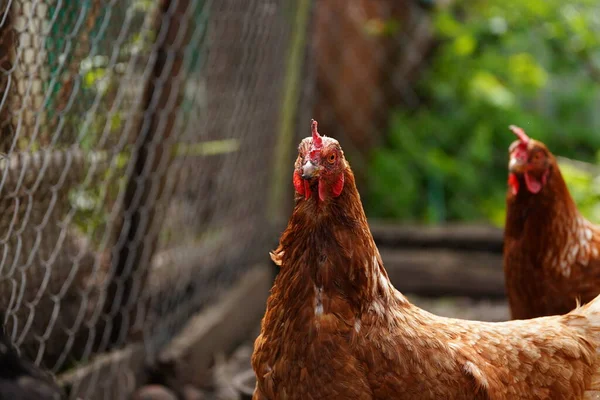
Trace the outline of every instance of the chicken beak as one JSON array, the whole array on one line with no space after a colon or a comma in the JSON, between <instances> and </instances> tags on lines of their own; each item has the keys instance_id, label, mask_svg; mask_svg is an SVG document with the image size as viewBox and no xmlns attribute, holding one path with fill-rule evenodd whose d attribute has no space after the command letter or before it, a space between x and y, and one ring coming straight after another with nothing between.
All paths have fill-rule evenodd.
<instances>
[{"instance_id":1,"label":"chicken beak","mask_svg":"<svg viewBox=\"0 0 600 400\"><path fill-rule=\"evenodd\" d=\"M315 164L309 160L308 159L304 165L303 164L302 171L302 178L306 180L309 180L317 176L320 170L319 166Z\"/></svg>"},{"instance_id":2,"label":"chicken beak","mask_svg":"<svg viewBox=\"0 0 600 400\"><path fill-rule=\"evenodd\" d=\"M514 173L520 173L524 172L526 161L521 158L516 157L511 155L508 166L509 172Z\"/></svg>"}]
</instances>

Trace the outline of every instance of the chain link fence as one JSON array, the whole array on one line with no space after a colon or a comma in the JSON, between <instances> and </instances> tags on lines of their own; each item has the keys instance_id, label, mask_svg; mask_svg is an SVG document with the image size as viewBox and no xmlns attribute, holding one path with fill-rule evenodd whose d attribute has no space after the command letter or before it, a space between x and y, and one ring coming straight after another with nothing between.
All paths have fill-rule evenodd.
<instances>
[{"instance_id":1,"label":"chain link fence","mask_svg":"<svg viewBox=\"0 0 600 400\"><path fill-rule=\"evenodd\" d=\"M142 342L150 359L178 332L188 318L229 287L249 265L265 258L274 237L267 208L271 194L273 162L281 120L280 100L286 90L288 49L297 8L283 0L10 0L0 2L0 170L0 305L7 331L23 355L59 375L86 364L95 356L135 341ZM122 398L131 389L97 382L88 387L96 395L106 390L105 398Z\"/></svg>"}]
</instances>

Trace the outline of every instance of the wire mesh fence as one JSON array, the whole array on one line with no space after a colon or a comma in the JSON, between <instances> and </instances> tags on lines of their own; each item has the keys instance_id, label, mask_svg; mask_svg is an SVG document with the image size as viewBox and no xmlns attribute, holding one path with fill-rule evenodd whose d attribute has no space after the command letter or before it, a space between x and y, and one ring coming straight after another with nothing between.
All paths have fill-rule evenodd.
<instances>
[{"instance_id":1,"label":"wire mesh fence","mask_svg":"<svg viewBox=\"0 0 600 400\"><path fill-rule=\"evenodd\" d=\"M191 315L216 297L249 265L266 255L267 241L273 238L266 217L272 170L270 159L276 147L290 35L295 8L280 0L117 0L12 0L0 2L0 68L1 174L0 190L1 218L0 309L4 311L7 331L23 354L58 374L87 363L94 355L142 340L149 358L168 342ZM105 398L122 398L130 389L97 382L89 388L97 395L106 390Z\"/></svg>"},{"instance_id":2,"label":"wire mesh fence","mask_svg":"<svg viewBox=\"0 0 600 400\"><path fill-rule=\"evenodd\" d=\"M289 174L297 140L307 135L309 119L316 118L321 132L339 139L355 171L365 203L382 212L438 207L438 216L459 216L472 199L468 165L460 165L451 177L458 187L453 199L436 168L446 160L431 148L449 143L439 131L471 129L473 121L456 111L452 84L463 75L442 76L434 90L423 85L425 70L440 72L446 43L457 53L450 64L457 65L476 53L468 35L432 11L432 2L443 8L453 1L399 0L5 0L0 3L0 305L7 331L23 354L59 375L78 368L104 352L142 343L145 358L151 361L193 315L233 284L250 264L264 260L293 203ZM485 102L488 89L492 105L502 109L497 114L484 107L481 115L496 115L490 124L506 124L506 92L469 63L464 75L469 77L469 113ZM130 377L113 368L114 381L103 381L99 372L86 389L101 398L124 398L130 391ZM397 137L416 139L393 146L429 143L405 153L392 153L381 175L371 174L373 149ZM534 69L519 52L507 67L524 83ZM503 22L489 14L477 40L494 42ZM554 103L526 99L539 109L556 108ZM404 112L395 125L403 128L395 137L391 125L398 109ZM558 25L575 11L564 7L557 16ZM468 160L476 168L492 168L476 157ZM565 87L563 78L555 80L554 89ZM488 137L485 125L474 136ZM399 186L398 175L410 171ZM524 113L513 112L510 116L526 118ZM385 195L370 189L383 186ZM593 62L586 69L594 76Z\"/></svg>"}]
</instances>

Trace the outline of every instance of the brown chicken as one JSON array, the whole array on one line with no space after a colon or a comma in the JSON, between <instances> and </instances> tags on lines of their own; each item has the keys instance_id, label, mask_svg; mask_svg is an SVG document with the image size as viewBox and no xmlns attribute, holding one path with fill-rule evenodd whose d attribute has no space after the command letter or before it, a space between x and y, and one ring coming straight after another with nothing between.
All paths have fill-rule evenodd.
<instances>
[{"instance_id":1,"label":"brown chicken","mask_svg":"<svg viewBox=\"0 0 600 400\"><path fill-rule=\"evenodd\" d=\"M504 267L506 288L513 319L524 319L542 316L564 314L575 308L577 301L588 303L600 293L600 229L581 216L562 176L555 158L543 143L529 138L521 128L510 126L518 138L509 148L510 155L506 221L504 239Z\"/></svg>"},{"instance_id":2,"label":"brown chicken","mask_svg":"<svg viewBox=\"0 0 600 400\"><path fill-rule=\"evenodd\" d=\"M411 304L390 282L368 226L352 171L338 142L317 133L317 124L313 121L312 136L301 141L293 175L296 194L294 211L277 249L272 255L280 270L273 287L252 358L252 365L258 379L253 399L352 399L581 399L600 394L600 361L597 351L600 341L600 298L566 315L500 323L486 323L438 317Z\"/></svg>"}]
</instances>

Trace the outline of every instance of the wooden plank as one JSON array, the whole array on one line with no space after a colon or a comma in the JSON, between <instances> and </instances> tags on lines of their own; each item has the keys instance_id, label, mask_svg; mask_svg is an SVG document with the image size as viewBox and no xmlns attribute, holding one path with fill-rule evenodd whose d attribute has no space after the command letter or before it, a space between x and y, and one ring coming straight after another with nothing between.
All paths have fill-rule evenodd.
<instances>
[{"instance_id":1,"label":"wooden plank","mask_svg":"<svg viewBox=\"0 0 600 400\"><path fill-rule=\"evenodd\" d=\"M145 381L145 355L144 346L140 343L132 343L124 349L98 356L92 362L58 377L58 382L69 394L68 398L72 400L80 400L129 399L135 388Z\"/></svg>"},{"instance_id":2,"label":"wooden plank","mask_svg":"<svg viewBox=\"0 0 600 400\"><path fill-rule=\"evenodd\" d=\"M256 266L239 279L237 284L225 294L219 302L190 319L184 328L158 356L157 369L164 377L170 387L181 387L185 384L191 384L200 388L210 382L210 369L216 354L230 352L240 343L248 338L264 314L266 307L266 303L273 280L273 270L266 264Z\"/></svg>"},{"instance_id":3,"label":"wooden plank","mask_svg":"<svg viewBox=\"0 0 600 400\"><path fill-rule=\"evenodd\" d=\"M253 331L264 314L267 299L273 280L273 269L267 264L255 266L238 279L238 283L221 297L217 303L207 308L190 319L184 328L158 356L158 371L166 376L175 371L175 376L169 376L169 386L178 388L181 382L195 384L205 384L215 354L230 352ZM59 376L57 381L69 394L68 398L73 400L84 399L128 399L136 388L147 381L146 365L146 353L143 343L137 342L129 345L124 349L97 356L89 363Z\"/></svg>"},{"instance_id":4,"label":"wooden plank","mask_svg":"<svg viewBox=\"0 0 600 400\"><path fill-rule=\"evenodd\" d=\"M423 297L408 293L407 298L411 303L427 311L439 316L453 318L478 321L495 322L500 322L510 320L510 313L508 303L506 299L475 299L467 297L460 297L456 296L448 297Z\"/></svg>"},{"instance_id":5,"label":"wooden plank","mask_svg":"<svg viewBox=\"0 0 600 400\"><path fill-rule=\"evenodd\" d=\"M88 188L98 177L103 177L110 165L107 158L107 153L102 151L87 153L79 149L73 148L59 150L50 148L34 152L16 152L0 157L0 189L3 197L27 197L31 195L42 197L47 196L56 191L67 192L71 189L85 183Z\"/></svg>"},{"instance_id":6,"label":"wooden plank","mask_svg":"<svg viewBox=\"0 0 600 400\"><path fill-rule=\"evenodd\" d=\"M478 225L450 224L438 226L413 226L381 221L371 221L370 227L377 245L383 247L406 248L440 248L485 251L496 253L501 253L503 244L503 230L489 225Z\"/></svg>"},{"instance_id":7,"label":"wooden plank","mask_svg":"<svg viewBox=\"0 0 600 400\"><path fill-rule=\"evenodd\" d=\"M445 249L428 249L424 250L412 249L401 249L393 250L386 248L380 248L381 255L387 272L395 287L404 293L413 293L426 296L466 296L476 298L486 297L495 298L503 298L505 294L502 255L485 252L464 252Z\"/></svg>"}]
</instances>

